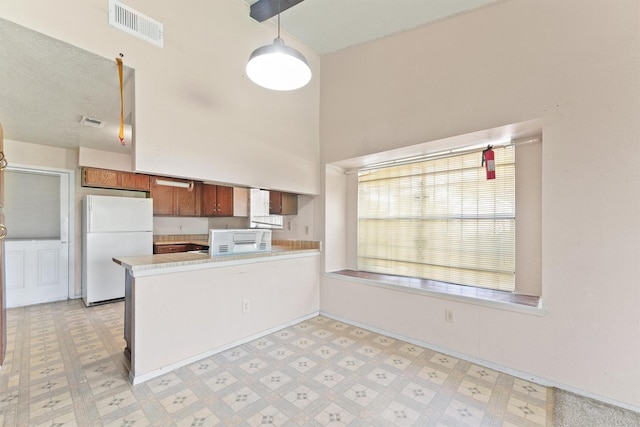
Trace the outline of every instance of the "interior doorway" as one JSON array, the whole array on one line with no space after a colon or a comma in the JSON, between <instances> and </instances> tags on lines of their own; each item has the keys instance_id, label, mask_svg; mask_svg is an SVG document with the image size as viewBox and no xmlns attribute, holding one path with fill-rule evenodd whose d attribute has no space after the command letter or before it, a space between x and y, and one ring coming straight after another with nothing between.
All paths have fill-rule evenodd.
<instances>
[{"instance_id":1,"label":"interior doorway","mask_svg":"<svg viewBox=\"0 0 640 427\"><path fill-rule=\"evenodd\" d=\"M73 208L75 175L73 170L38 169L25 167L8 167L5 171L5 222L8 229L5 248L7 307L15 307L67 299L74 296L74 286L73 273L74 269L73 242Z\"/></svg>"}]
</instances>

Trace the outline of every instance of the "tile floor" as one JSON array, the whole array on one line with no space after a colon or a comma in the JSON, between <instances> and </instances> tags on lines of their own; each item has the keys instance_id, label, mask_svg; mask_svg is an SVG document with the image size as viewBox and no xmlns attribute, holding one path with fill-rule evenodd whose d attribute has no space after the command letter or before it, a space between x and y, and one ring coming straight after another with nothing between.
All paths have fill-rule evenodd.
<instances>
[{"instance_id":1,"label":"tile floor","mask_svg":"<svg viewBox=\"0 0 640 427\"><path fill-rule=\"evenodd\" d=\"M0 426L353 426L544 426L551 420L552 390L461 360L350 325L319 316L135 386L128 383L123 354L123 302L86 308L80 300L74 300L8 310L8 350L5 365L0 372Z\"/></svg>"}]
</instances>

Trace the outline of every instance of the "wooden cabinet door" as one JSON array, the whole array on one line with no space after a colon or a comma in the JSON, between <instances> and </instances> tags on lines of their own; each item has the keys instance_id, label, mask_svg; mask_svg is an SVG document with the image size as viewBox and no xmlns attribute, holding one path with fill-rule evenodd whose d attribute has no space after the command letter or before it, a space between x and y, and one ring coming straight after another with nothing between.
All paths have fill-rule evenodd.
<instances>
[{"instance_id":1,"label":"wooden cabinet door","mask_svg":"<svg viewBox=\"0 0 640 427\"><path fill-rule=\"evenodd\" d=\"M233 216L234 212L234 208L233 187L221 186L217 186L217 216Z\"/></svg>"},{"instance_id":2,"label":"wooden cabinet door","mask_svg":"<svg viewBox=\"0 0 640 427\"><path fill-rule=\"evenodd\" d=\"M297 215L297 209L298 205L297 200L297 194L279 192L277 191L270 191L270 210L269 208L270 214L289 215Z\"/></svg>"},{"instance_id":3,"label":"wooden cabinet door","mask_svg":"<svg viewBox=\"0 0 640 427\"><path fill-rule=\"evenodd\" d=\"M282 197L282 193L277 191L270 191L269 194L269 213L272 214L280 214L281 210Z\"/></svg>"},{"instance_id":4,"label":"wooden cabinet door","mask_svg":"<svg viewBox=\"0 0 640 427\"><path fill-rule=\"evenodd\" d=\"M150 191L150 177L147 175L135 173L84 167L82 171L82 179L81 185L84 187L90 187L129 190L146 191Z\"/></svg>"},{"instance_id":5,"label":"wooden cabinet door","mask_svg":"<svg viewBox=\"0 0 640 427\"><path fill-rule=\"evenodd\" d=\"M202 187L202 203L201 216L216 216L217 212L217 186L213 185L203 184Z\"/></svg>"},{"instance_id":6,"label":"wooden cabinet door","mask_svg":"<svg viewBox=\"0 0 640 427\"><path fill-rule=\"evenodd\" d=\"M201 216L233 216L234 212L233 199L233 187L211 185L205 184L202 187L202 191Z\"/></svg>"},{"instance_id":7,"label":"wooden cabinet door","mask_svg":"<svg viewBox=\"0 0 640 427\"><path fill-rule=\"evenodd\" d=\"M297 215L298 205L298 198L297 194L287 193L281 193L281 202L280 215Z\"/></svg>"},{"instance_id":8,"label":"wooden cabinet door","mask_svg":"<svg viewBox=\"0 0 640 427\"><path fill-rule=\"evenodd\" d=\"M176 188L177 202L177 208L176 215L181 216L200 216L200 203L201 183L194 183L189 189L181 188Z\"/></svg>"},{"instance_id":9,"label":"wooden cabinet door","mask_svg":"<svg viewBox=\"0 0 640 427\"><path fill-rule=\"evenodd\" d=\"M185 244L167 244L165 245L158 245L155 251L153 252L156 254L179 253L183 252L187 252L189 249L189 245Z\"/></svg>"},{"instance_id":10,"label":"wooden cabinet door","mask_svg":"<svg viewBox=\"0 0 640 427\"><path fill-rule=\"evenodd\" d=\"M153 183L150 188L150 195L153 200L153 215L174 215L177 209L176 204L176 187L163 186Z\"/></svg>"},{"instance_id":11,"label":"wooden cabinet door","mask_svg":"<svg viewBox=\"0 0 640 427\"><path fill-rule=\"evenodd\" d=\"M111 170L97 169L84 167L82 175L82 186L105 188L119 188L120 182L120 172Z\"/></svg>"},{"instance_id":12,"label":"wooden cabinet door","mask_svg":"<svg viewBox=\"0 0 640 427\"><path fill-rule=\"evenodd\" d=\"M120 188L129 190L150 191L150 179L148 175L131 173L127 172L120 172L121 178L120 180L121 184Z\"/></svg>"}]
</instances>

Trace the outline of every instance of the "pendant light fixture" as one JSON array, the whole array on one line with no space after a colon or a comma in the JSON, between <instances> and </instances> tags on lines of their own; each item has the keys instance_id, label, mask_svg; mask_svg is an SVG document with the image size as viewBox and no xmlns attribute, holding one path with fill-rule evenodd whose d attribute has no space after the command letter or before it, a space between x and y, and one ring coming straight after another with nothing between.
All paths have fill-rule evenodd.
<instances>
[{"instance_id":1,"label":"pendant light fixture","mask_svg":"<svg viewBox=\"0 0 640 427\"><path fill-rule=\"evenodd\" d=\"M268 89L283 91L294 90L304 86L311 80L311 71L305 58L301 53L294 49L285 45L283 40L280 37L280 11L278 11L278 36L274 39L273 44L262 46L253 51L246 66L246 72L248 77L255 83Z\"/></svg>"}]
</instances>

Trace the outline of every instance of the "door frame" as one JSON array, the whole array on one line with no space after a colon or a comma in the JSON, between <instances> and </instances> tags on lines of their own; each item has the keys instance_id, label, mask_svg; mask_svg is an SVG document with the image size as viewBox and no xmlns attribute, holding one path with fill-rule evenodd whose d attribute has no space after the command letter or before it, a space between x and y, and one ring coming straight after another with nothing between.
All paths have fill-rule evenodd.
<instances>
[{"instance_id":1,"label":"door frame","mask_svg":"<svg viewBox=\"0 0 640 427\"><path fill-rule=\"evenodd\" d=\"M66 225L67 235L68 265L68 299L75 299L81 297L81 292L76 295L75 288L75 251L76 241L75 237L76 219L75 205L76 193L76 177L75 179L76 171L72 169L66 169L38 166L19 164L9 164L6 169L10 171L19 171L57 175L61 176L65 174L68 178L68 204L66 207L68 220ZM63 207L61 201L61 212ZM60 228L64 228L63 223Z\"/></svg>"}]
</instances>

